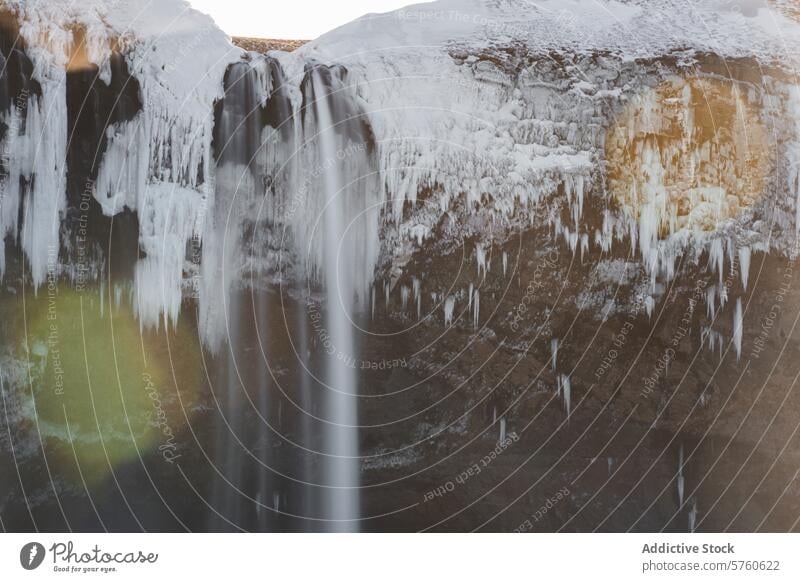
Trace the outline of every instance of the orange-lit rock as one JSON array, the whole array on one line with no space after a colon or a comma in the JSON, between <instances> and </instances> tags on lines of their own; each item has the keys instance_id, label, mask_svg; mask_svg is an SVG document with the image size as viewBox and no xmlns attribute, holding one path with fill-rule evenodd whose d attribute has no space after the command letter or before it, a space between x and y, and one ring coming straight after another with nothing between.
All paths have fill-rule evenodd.
<instances>
[{"instance_id":1,"label":"orange-lit rock","mask_svg":"<svg viewBox=\"0 0 800 582\"><path fill-rule=\"evenodd\" d=\"M627 212L639 222L641 234L661 237L683 229L711 231L757 201L764 190L766 177L772 165L767 130L760 118L758 108L748 100L748 87L732 81L703 78L684 79L677 76L633 98L609 130L606 142L606 158L608 162L608 182L610 191Z\"/></svg>"}]
</instances>

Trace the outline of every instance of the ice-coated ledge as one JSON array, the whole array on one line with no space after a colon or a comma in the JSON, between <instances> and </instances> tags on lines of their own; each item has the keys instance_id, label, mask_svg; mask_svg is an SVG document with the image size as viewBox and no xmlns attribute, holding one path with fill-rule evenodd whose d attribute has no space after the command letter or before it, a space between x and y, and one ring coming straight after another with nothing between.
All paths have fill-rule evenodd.
<instances>
[{"instance_id":1,"label":"ice-coated ledge","mask_svg":"<svg viewBox=\"0 0 800 582\"><path fill-rule=\"evenodd\" d=\"M82 58L98 67L101 82L111 79L110 55L117 51L140 86L141 110L130 120L107 127L107 145L92 192L104 214L112 216L127 208L139 213L140 245L146 255L136 269L141 319L149 325L176 319L185 290L186 246L193 238L203 243L204 282L199 284L204 322L221 320L212 310L225 302L209 290L220 282L226 256L209 247L225 243L218 228L244 228L246 222L259 219L289 231L300 273L319 279L326 248L313 228L327 203L321 192L331 167L320 151L320 110L333 117L337 151L330 150L344 186L374 173L376 185L342 206L340 219L352 229L357 259L350 272L355 289L368 289L377 267L388 260L398 270L413 250L422 247L444 217L459 216L447 237L503 240L504 233L528 225L545 225L575 253L597 248L606 253L622 241L636 249L653 290L657 277L672 278L676 257L688 250L695 259L706 253L710 269L723 273L725 262L770 247L789 250L799 222L797 94L789 77L800 42L800 28L781 2L586 1L442 0L381 15L368 15L333 31L291 54L247 55L207 18L182 2L12 0L6 4L15 16L42 93L29 99L26 133L10 131L4 142L10 154L9 202L0 215L1 233L19 235L35 286L44 282L50 249L59 245L59 225L66 208L66 73ZM776 115L790 120L774 132L775 180L766 184L767 196L738 212L718 212L716 206L729 204L726 192L701 185L692 190L703 205L685 221L664 195L667 187L653 177L664 163L652 161L665 151L697 157L690 147L645 148L649 160L641 165L648 198L625 206L606 189L609 127L660 107L630 107L654 86L692 77L719 78L703 61L709 56L769 67L756 82L730 71L724 82L736 85L735 95L765 119ZM214 158L215 121L236 153ZM643 144L658 133L632 122L621 131L639 132ZM284 119L264 121L273 102L285 106ZM18 191L19 177L29 181L36 167L33 195ZM13 103L3 115L9 127L20 126ZM589 223L584 215L591 204L603 219ZM226 75L235 70L245 81L226 86ZM768 202L774 202L774 224L763 221ZM719 215L714 228L690 228ZM224 222L226 208L242 215ZM257 203L267 195L264 215Z\"/></svg>"}]
</instances>

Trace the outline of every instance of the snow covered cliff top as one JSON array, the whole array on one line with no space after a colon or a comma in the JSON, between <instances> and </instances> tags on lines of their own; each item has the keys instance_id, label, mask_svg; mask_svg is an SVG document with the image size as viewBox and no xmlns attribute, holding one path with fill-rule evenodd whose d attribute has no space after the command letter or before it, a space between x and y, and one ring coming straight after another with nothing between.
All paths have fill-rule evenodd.
<instances>
[{"instance_id":1,"label":"snow covered cliff top","mask_svg":"<svg viewBox=\"0 0 800 582\"><path fill-rule=\"evenodd\" d=\"M728 56L757 56L766 60L785 59L787 55L797 55L800 48L800 24L796 21L798 9L788 0L606 0L441 0L415 5L384 14L369 14L324 35L302 49L324 60L351 61L369 60L400 51L429 51L439 48L486 48L523 44L530 51L569 50L577 52L608 51L632 58L660 55L675 50L688 49Z\"/></svg>"},{"instance_id":2,"label":"snow covered cliff top","mask_svg":"<svg viewBox=\"0 0 800 582\"><path fill-rule=\"evenodd\" d=\"M83 29L89 60L104 69L113 47L118 47L126 54L131 73L148 86L144 88L153 105L184 116L198 118L207 114L210 103L221 95L221 79L228 64L241 57L242 51L232 45L228 36L216 26L212 18L195 10L185 0L82 0L5 0L4 7L17 15L20 21L20 34L34 50L47 51L60 64L67 64L76 41L75 29Z\"/></svg>"}]
</instances>

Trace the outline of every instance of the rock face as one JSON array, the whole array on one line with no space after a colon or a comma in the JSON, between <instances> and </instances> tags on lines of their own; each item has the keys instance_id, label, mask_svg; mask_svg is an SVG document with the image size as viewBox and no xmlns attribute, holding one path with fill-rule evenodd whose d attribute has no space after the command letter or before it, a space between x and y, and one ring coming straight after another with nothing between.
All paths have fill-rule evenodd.
<instances>
[{"instance_id":1,"label":"rock face","mask_svg":"<svg viewBox=\"0 0 800 582\"><path fill-rule=\"evenodd\" d=\"M7 529L84 529L642 531L795 530L799 519L796 380L798 294L794 284L800 184L800 100L791 75L799 28L782 4L710 3L687 14L684 2L609 2L571 12L555 2L445 1L361 19L291 52L242 52L196 14L175 39L151 22L123 36L129 2L76 11L57 1L47 13L35 2L16 2L4 17L0 48L8 65L2 80L5 263L2 344L5 422L0 459L19 480L0 483L0 512ZM51 163L41 165L36 144L47 144ZM198 49L198 58L184 59L187 42ZM98 381L106 410L96 413ZM62 39L56 51L41 38ZM168 1L164 13L186 7Z\"/></svg>"},{"instance_id":2,"label":"rock face","mask_svg":"<svg viewBox=\"0 0 800 582\"><path fill-rule=\"evenodd\" d=\"M297 40L275 39L268 39L245 37L232 37L232 43L243 50L264 53L276 50L291 52L299 48L309 41Z\"/></svg>"}]
</instances>

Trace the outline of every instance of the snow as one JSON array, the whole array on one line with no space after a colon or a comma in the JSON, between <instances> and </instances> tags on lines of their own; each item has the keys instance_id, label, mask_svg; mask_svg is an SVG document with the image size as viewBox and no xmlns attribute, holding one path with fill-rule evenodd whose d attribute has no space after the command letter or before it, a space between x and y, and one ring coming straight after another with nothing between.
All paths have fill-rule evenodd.
<instances>
[{"instance_id":1,"label":"snow","mask_svg":"<svg viewBox=\"0 0 800 582\"><path fill-rule=\"evenodd\" d=\"M359 59L371 54L413 49L423 51L449 44L468 43L486 45L519 42L538 50L565 48L623 51L633 59L689 46L708 51L751 55L754 50L783 52L782 42L795 47L798 40L797 26L789 18L765 5L742 10L746 2L710 1L689 4L676 0L618 2L611 0L536 0L441 0L410 6L381 15L367 15L326 34L312 43L311 50L344 59Z\"/></svg>"},{"instance_id":2,"label":"snow","mask_svg":"<svg viewBox=\"0 0 800 582\"><path fill-rule=\"evenodd\" d=\"M161 115L165 121L181 121L184 129L197 131L189 122L202 123L209 115L209 104L221 96L223 75L228 64L240 58L242 51L232 45L228 36L218 28L210 17L194 10L184 0L163 0L156 3L145 3L135 0L89 0L78 3L71 0L10 0L5 4L22 19L21 33L28 43L47 52L54 65L65 65L73 42L75 24L85 28L90 61L101 67L107 67L111 48L116 42L121 46L131 72L140 81L146 106L154 120Z\"/></svg>"},{"instance_id":3,"label":"snow","mask_svg":"<svg viewBox=\"0 0 800 582\"><path fill-rule=\"evenodd\" d=\"M693 149L699 128L689 104L691 95L704 81L665 79L667 90L678 92L678 101L661 100L660 89L649 91L608 83L620 67L634 60L680 53L682 62L692 64L703 52L728 57L753 57L764 63L794 62L800 43L800 25L773 5L751 2L611 1L441 0L379 15L370 15L339 28L304 46L299 52L305 58L345 64L376 135L384 194L396 222L403 222L406 203L416 207L418 192L430 190L442 213L452 210L459 198L469 213L490 212L495 223L507 224L524 212L535 222L540 202L563 192L572 223L567 226L553 219L554 232L584 261L593 243L606 253L623 230L637 250L655 292L657 278L672 279L677 261L688 245L709 249L710 269L723 278L726 243L730 248L734 230L749 221L752 198L734 199L728 186L702 183L681 190L691 202L691 213L680 217L664 185L670 177L664 163L677 153L699 162L711 155L706 144ZM593 125L610 101L624 107L635 101L639 124L627 131L658 134L657 121L666 109L673 108L686 139L663 149L647 141L639 153L644 180L637 195L642 201L632 213L617 215L605 211L602 228L590 232L582 221L588 196L603 195L593 191L594 177L601 172L606 138L601 124ZM599 78L577 69L567 92L554 90L534 68L509 71L515 64L498 49L523 45L529 58L550 53L608 54L608 70L594 69ZM734 117L734 125L754 126L744 114L759 105L757 96L734 85L722 92L745 113ZM484 243L475 246L479 277L486 276ZM407 238L420 237L413 217L398 230ZM796 170L789 178L792 194L800 201L800 179ZM730 168L709 168L740 179ZM656 299L650 296L646 307L651 314Z\"/></svg>"},{"instance_id":4,"label":"snow","mask_svg":"<svg viewBox=\"0 0 800 582\"><path fill-rule=\"evenodd\" d=\"M3 144L12 153L10 185L18 182L17 176L28 177L37 168L33 192L26 196L22 226L10 215L19 201L20 192L12 191L0 221L0 226L6 235L21 227L22 246L29 263L33 284L38 287L44 280L48 250L59 247L59 225L66 207L65 169L67 134L66 73L78 39L76 29L82 29L89 61L100 68L100 78L108 82L110 75L109 61L112 47L118 46L125 56L130 71L140 83L143 111L129 125L109 127L109 152L104 158L94 193L106 214L113 215L126 206L147 214L174 207L172 202L162 203L157 197L180 198L179 211L198 206L200 195L196 191L209 176L213 101L222 95L222 77L228 64L242 55L208 17L194 11L183 0L169 0L147 5L131 0L73 2L69 0L11 0L5 4L20 19L20 33L28 45L27 51L34 63L33 78L42 85L42 98L31 96L25 136L10 134L7 140L20 143ZM163 249L166 256L150 258L136 270L146 280L158 271L170 279L169 292L164 294L166 312L175 316L175 281L181 277L183 260L177 258L175 237L194 230L192 211L185 215L151 216L153 223L172 230L162 235L171 242L153 249L154 254ZM152 297L141 304L147 313L158 300ZM14 109L4 115L7 120L15 115Z\"/></svg>"},{"instance_id":5,"label":"snow","mask_svg":"<svg viewBox=\"0 0 800 582\"><path fill-rule=\"evenodd\" d=\"M703 90L702 82L667 79L664 86L678 94L679 100L664 99L660 88L651 91L609 83L619 68L635 59L678 53L687 64L706 52L728 57L752 56L766 63L793 61L800 43L799 25L776 9L751 3L619 2L529 2L510 0L442 0L380 15L370 15L326 34L298 51L304 58L344 65L376 135L383 195L402 236L421 244L422 214L403 215L408 202L416 210L418 193L428 191L443 215L462 201L467 213L490 215L493 224L507 225L527 214L531 224L542 217L540 204L562 194L571 220L566 226L556 212L549 215L554 231L584 262L593 243L606 253L624 231L636 248L655 292L657 278L673 279L677 260L689 245L709 249L710 269L723 278L726 244L731 245L732 232L752 219L747 212L753 198L733 198L728 184L700 183L690 188L678 187L691 202L691 213L680 217L664 182L673 179L664 166L672 156L683 155L698 167L710 155L707 143L695 146L700 128L690 106L691 90ZM623 130L657 135L656 119L669 109L686 136L670 147L657 148L645 139L639 155L643 175L637 208L620 214L604 211L602 228L590 232L582 217L589 196L604 196L594 188L608 145L601 121L610 102L625 110L631 102L638 122ZM553 51L608 54L608 65L590 72L577 69L568 85L560 78L553 81L532 67L521 69L499 49L523 44L529 59ZM759 106L757 96L733 86L722 93L745 113ZM489 271L484 243L478 242L475 251L479 279ZM734 116L736 128L757 126L751 118ZM800 179L796 171L789 187L800 201ZM731 168L708 168L742 180ZM646 300L651 315L656 298Z\"/></svg>"},{"instance_id":6,"label":"snow","mask_svg":"<svg viewBox=\"0 0 800 582\"><path fill-rule=\"evenodd\" d=\"M708 253L708 270L719 277L720 288L708 287L708 314L728 299L722 281L726 263L740 262L743 288L747 288L751 250L777 243L747 229L756 209L752 195L735 198L724 184L681 185L692 212L679 216L668 188L670 156L687 156L693 168L710 155L707 146L688 147L700 127L689 106L693 82L648 71L624 84L613 80L632 60L673 54L690 64L700 53L753 57L766 64L795 61L800 51L800 26L777 9L756 1L699 3L597 0L442 0L356 20L327 34L291 54L273 53L285 80L278 89L291 105L291 139L270 128L259 128L262 147L252 168L212 160L213 104L224 95L224 73L232 63L249 68L251 97L263 105L273 92L266 57L243 54L213 22L181 0L163 0L153 5L131 0L10 0L6 5L19 16L43 96L30 96L27 130L22 136L16 106L0 114L10 129L2 148L10 153L7 198L0 209L0 233L19 234L35 286L44 281L49 251L59 246L59 226L65 210L66 106L64 81L77 26L85 32L88 58L108 80L111 48L118 47L140 85L143 108L131 121L111 126L93 194L108 217L128 208L138 213L143 256L136 268L137 310L143 325L168 325L178 317L184 291L185 247L192 239L204 243L199 283L200 323L207 337L224 326L225 294L244 269L240 236L263 189L258 179L272 177L278 191L264 218L290 231L300 275L324 287L339 287L341 304L375 302L374 276L380 257L381 229L395 229L402 243L390 250L396 257L424 244L443 215L459 211L480 218L475 257L479 281L491 270L491 245L502 242L503 228L545 222L583 262L593 246L608 254L615 240L629 239L651 281L645 309L653 315L658 277L672 279L677 258L691 245ZM791 207L779 209L779 226L791 225L795 238L800 230L800 93L773 80L769 88L795 118L780 162L787 192L774 192L776 200L791 198ZM636 176L613 211L602 179L615 137L641 139ZM578 62L582 55L603 55L594 69L550 72L537 58L557 50ZM350 151L359 140L333 129L346 119L368 120L376 152ZM664 146L653 145L663 111L670 111L686 139ZM734 86L724 94L744 112L766 105L766 99ZM586 224L585 209L598 199L605 204L601 228ZM400 289L404 311L412 294L421 317L421 284L416 280ZM467 301L476 329L480 321L480 292L470 283ZM522 46L530 65L520 66L503 49ZM19 177L30 177L37 167L33 193L19 193ZM345 65L327 82L318 64ZM299 113L309 90L317 97L304 116ZM624 121L608 133L612 112ZM716 167L711 169L741 179L734 170ZM386 306L394 281L383 284ZM502 252L502 270L507 275L508 256ZM221 233L239 229L230 241ZM306 82L308 65L316 65Z\"/></svg>"}]
</instances>

